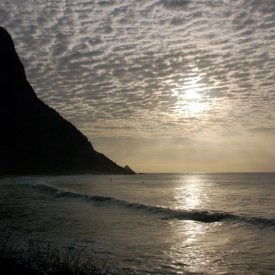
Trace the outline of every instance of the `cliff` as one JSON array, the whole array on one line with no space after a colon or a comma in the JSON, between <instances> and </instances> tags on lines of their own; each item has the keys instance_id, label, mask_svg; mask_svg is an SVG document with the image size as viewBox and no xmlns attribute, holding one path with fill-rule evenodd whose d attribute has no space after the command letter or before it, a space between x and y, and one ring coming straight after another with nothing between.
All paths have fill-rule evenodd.
<instances>
[{"instance_id":1,"label":"cliff","mask_svg":"<svg viewBox=\"0 0 275 275\"><path fill-rule=\"evenodd\" d=\"M93 146L88 140L76 127L66 120L59 114L40 100L36 95L31 85L27 80L24 68L16 52L12 38L4 28L0 27L0 175L63 174L97 173L102 174L133 174L129 170L121 167L102 154L94 150Z\"/></svg>"}]
</instances>

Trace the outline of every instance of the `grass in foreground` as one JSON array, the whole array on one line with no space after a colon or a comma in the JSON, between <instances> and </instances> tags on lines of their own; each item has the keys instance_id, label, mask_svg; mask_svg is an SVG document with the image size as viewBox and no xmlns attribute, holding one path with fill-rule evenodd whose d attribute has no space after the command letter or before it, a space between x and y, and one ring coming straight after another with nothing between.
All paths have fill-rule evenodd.
<instances>
[{"instance_id":1,"label":"grass in foreground","mask_svg":"<svg viewBox=\"0 0 275 275\"><path fill-rule=\"evenodd\" d=\"M69 247L65 249L59 249L52 246L52 245L39 242L29 241L28 244L23 247L9 238L0 239L0 274L3 275L104 275L114 274L107 265L98 265L94 259L88 259L83 255L83 251L77 251L74 249Z\"/></svg>"}]
</instances>

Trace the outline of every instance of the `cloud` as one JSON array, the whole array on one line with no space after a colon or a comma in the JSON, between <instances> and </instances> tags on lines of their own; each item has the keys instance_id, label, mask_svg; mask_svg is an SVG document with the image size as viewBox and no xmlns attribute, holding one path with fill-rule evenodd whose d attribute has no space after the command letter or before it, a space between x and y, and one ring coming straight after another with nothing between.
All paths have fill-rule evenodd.
<instances>
[{"instance_id":1,"label":"cloud","mask_svg":"<svg viewBox=\"0 0 275 275\"><path fill-rule=\"evenodd\" d=\"M7 28L14 38L16 47L25 66L28 78L40 97L92 137L95 132L96 136L125 135L170 135L177 136L183 133L188 137L209 131L222 134L225 127L230 127L234 133L262 127L270 128L274 123L275 112L273 107L275 102L274 79L274 1L239 0L233 1L168 0L114 1L103 0L70 2L66 1L35 1L3 0L0 4L0 24ZM200 103L209 106L202 112L194 110L195 103L183 97L192 90L200 94ZM103 122L105 127L99 127Z\"/></svg>"},{"instance_id":2,"label":"cloud","mask_svg":"<svg viewBox=\"0 0 275 275\"><path fill-rule=\"evenodd\" d=\"M162 5L166 8L171 9L185 8L190 2L190 0L161 0Z\"/></svg>"},{"instance_id":3,"label":"cloud","mask_svg":"<svg viewBox=\"0 0 275 275\"><path fill-rule=\"evenodd\" d=\"M256 128L251 128L250 131L254 133L268 134L273 135L275 134L275 128L268 127L270 128L263 127L260 127Z\"/></svg>"}]
</instances>

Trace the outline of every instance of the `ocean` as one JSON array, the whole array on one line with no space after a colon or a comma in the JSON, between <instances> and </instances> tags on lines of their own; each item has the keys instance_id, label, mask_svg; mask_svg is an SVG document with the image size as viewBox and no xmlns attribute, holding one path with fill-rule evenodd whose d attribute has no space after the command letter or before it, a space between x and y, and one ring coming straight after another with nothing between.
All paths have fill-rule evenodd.
<instances>
[{"instance_id":1,"label":"ocean","mask_svg":"<svg viewBox=\"0 0 275 275\"><path fill-rule=\"evenodd\" d=\"M199 173L188 173L184 174L140 174L132 176L83 175L79 176L33 177L0 177L0 235L11 234L17 241L31 239L52 243L57 246L84 250L86 256L96 256L99 262L107 262L116 274L275 274L275 173L219 173L215 174Z\"/></svg>"}]
</instances>

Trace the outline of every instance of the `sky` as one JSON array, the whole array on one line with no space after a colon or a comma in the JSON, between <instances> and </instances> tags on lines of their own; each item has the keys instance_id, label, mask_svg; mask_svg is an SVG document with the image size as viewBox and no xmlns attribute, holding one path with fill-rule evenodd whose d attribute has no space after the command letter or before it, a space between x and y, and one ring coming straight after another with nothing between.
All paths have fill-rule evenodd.
<instances>
[{"instance_id":1,"label":"sky","mask_svg":"<svg viewBox=\"0 0 275 275\"><path fill-rule=\"evenodd\" d=\"M24 65L28 79L40 98L79 128L89 138L96 150L103 153L120 165L128 165L138 172L232 172L275 171L275 0L269 0L80 0L0 0L0 25L7 29L12 36L18 53Z\"/></svg>"}]
</instances>

